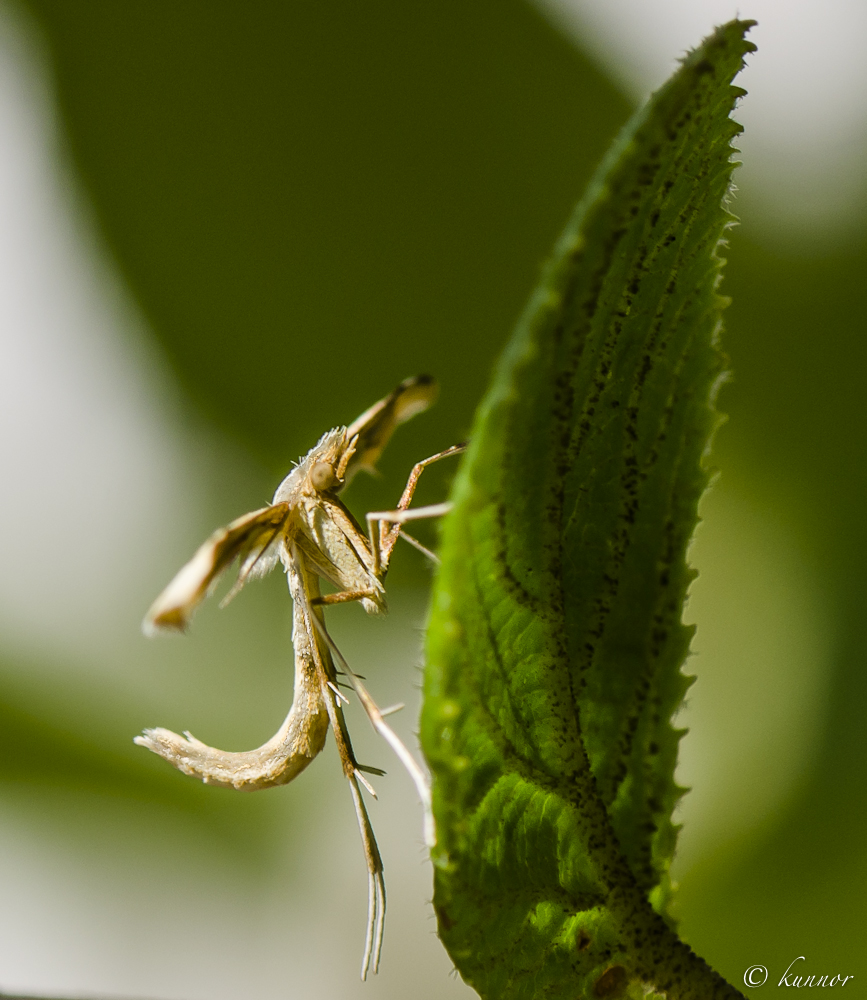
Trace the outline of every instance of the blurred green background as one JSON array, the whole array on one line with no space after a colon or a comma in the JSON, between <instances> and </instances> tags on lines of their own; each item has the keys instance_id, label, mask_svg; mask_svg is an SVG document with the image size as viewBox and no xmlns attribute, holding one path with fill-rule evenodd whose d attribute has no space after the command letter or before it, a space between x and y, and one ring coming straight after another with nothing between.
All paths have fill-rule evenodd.
<instances>
[{"instance_id":1,"label":"blurred green background","mask_svg":"<svg viewBox=\"0 0 867 1000\"><path fill-rule=\"evenodd\" d=\"M226 612L206 606L186 640L147 643L136 630L147 604L212 528L266 501L289 464L329 426L350 420L409 373L432 372L443 386L438 407L400 431L381 464L382 478L354 482L348 501L357 513L394 504L411 463L464 437L494 361L572 204L634 103L612 81L623 76L520 0L307 3L25 0L1 13L0 132L10 166L0 179L7 297L20 311L0 308L8 376L3 462L7 471L0 653L0 880L7 903L0 943L0 988L176 998L347 996L465 995L435 937L414 792L356 711L350 719L363 756L390 769L373 809L392 900L381 976L358 986L366 885L348 796L331 751L290 787L251 797L197 785L130 743L144 725L164 724L234 750L260 744L276 729L291 700L290 610L278 576L244 592ZM735 984L757 962L779 975L800 954L814 973L867 975L862 939L867 925L865 705L867 701L865 331L867 289L860 191L841 228L786 227L745 179L723 289L733 299L724 340L735 375L721 397L730 419L715 442L721 478L707 498L693 557L702 571L686 614L699 625L680 779L696 788L684 802L679 909L685 939ZM330 615L339 643L380 702L409 701L402 731L413 734L428 566L407 547L389 577L393 616L383 624L345 607ZM443 497L451 472L440 465L424 485L423 501ZM25 261L41 276L28 293Z\"/></svg>"}]
</instances>

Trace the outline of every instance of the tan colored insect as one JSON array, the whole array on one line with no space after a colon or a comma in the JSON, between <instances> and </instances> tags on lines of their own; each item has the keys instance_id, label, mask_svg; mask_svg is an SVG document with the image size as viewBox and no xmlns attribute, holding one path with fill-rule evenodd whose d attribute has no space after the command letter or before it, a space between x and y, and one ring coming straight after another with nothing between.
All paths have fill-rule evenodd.
<instances>
[{"instance_id":1,"label":"tan colored insect","mask_svg":"<svg viewBox=\"0 0 867 1000\"><path fill-rule=\"evenodd\" d=\"M358 782L375 795L363 772L382 774L378 769L362 767L356 760L344 720L335 657L359 697L373 725L392 746L416 784L424 808L426 841L431 847L434 837L429 786L424 772L387 723L377 706L328 635L323 618L324 605L358 600L370 614L387 610L383 581L404 522L445 513L448 504L408 509L419 478L426 465L464 449L458 445L415 465L396 510L367 514L367 536L337 495L361 468L371 471L397 426L431 406L438 390L430 376L409 378L350 425L327 432L279 485L271 505L243 516L215 532L182 568L150 608L143 625L146 633L186 628L195 609L235 559L240 562L237 580L223 605L250 579L266 574L279 560L284 566L293 603L293 642L295 654L295 685L292 706L280 730L267 743L249 752L227 752L208 746L187 733L182 736L162 728L148 729L134 741L163 757L180 770L207 783L249 791L288 783L323 749L330 721L356 809L369 875L369 913L361 977L378 968L385 911L385 892L382 862ZM339 590L323 597L319 587L322 578ZM402 536L434 559L434 555L404 532Z\"/></svg>"}]
</instances>

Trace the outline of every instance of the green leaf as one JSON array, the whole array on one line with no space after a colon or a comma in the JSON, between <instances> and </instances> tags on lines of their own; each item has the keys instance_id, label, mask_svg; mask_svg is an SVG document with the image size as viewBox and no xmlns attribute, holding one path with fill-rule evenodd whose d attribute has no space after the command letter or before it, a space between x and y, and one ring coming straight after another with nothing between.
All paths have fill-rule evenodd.
<instances>
[{"instance_id":1,"label":"green leaf","mask_svg":"<svg viewBox=\"0 0 867 1000\"><path fill-rule=\"evenodd\" d=\"M421 741L433 772L438 841L434 853L436 906L441 936L462 977L487 998L641 996L645 983L673 998L740 996L677 938L667 911L676 830L670 815L681 792L672 779L680 734L670 723L690 682L681 672L692 634L680 618L690 579L685 554L708 475L704 460L718 416L712 403L725 366L717 345L723 301L716 292L722 263L715 250L733 218L724 207L732 168L732 141L741 128L728 117L742 91L730 84L754 46L744 39L753 22L732 21L708 38L624 130L577 209L503 357L475 422L472 443L454 489L455 508L443 528L442 559L429 630Z\"/></svg>"}]
</instances>

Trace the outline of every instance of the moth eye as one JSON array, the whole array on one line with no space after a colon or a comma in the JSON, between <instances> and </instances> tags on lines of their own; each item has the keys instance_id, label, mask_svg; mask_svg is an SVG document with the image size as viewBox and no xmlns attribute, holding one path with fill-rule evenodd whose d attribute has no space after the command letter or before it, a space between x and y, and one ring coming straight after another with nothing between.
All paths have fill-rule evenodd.
<instances>
[{"instance_id":1,"label":"moth eye","mask_svg":"<svg viewBox=\"0 0 867 1000\"><path fill-rule=\"evenodd\" d=\"M324 462L318 462L313 465L310 474L310 481L316 491L325 491L333 487L337 481L337 477L334 469L331 464Z\"/></svg>"}]
</instances>

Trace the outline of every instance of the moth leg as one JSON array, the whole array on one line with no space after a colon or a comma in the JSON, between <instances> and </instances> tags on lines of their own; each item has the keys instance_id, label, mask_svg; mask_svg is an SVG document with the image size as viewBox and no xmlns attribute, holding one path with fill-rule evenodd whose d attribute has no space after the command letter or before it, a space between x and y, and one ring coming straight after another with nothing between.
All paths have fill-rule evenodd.
<instances>
[{"instance_id":1,"label":"moth leg","mask_svg":"<svg viewBox=\"0 0 867 1000\"><path fill-rule=\"evenodd\" d=\"M293 567L288 577L293 598L302 609L309 644L319 677L322 695L332 726L344 774L350 785L368 871L368 920L361 972L361 979L365 980L371 965L374 973L378 971L381 951L385 916L386 899L382 860L369 817L358 784L359 780L375 795L354 755L340 701L333 692L331 685L336 683L337 676L330 650L331 643L319 610L312 604L318 597L318 579L304 564L297 548L292 546ZM322 638L327 639L323 647Z\"/></svg>"},{"instance_id":2,"label":"moth leg","mask_svg":"<svg viewBox=\"0 0 867 1000\"><path fill-rule=\"evenodd\" d=\"M313 644L315 658L321 666L324 683L323 694L332 724L345 775L352 782L358 777L366 784L354 755L340 704L331 691L329 673L333 673L336 681L332 657L336 657L358 696L373 726L390 745L409 774L415 785L423 807L425 844L431 848L435 842L430 786L427 777L406 746L386 722L383 714L363 684L362 680L352 669L327 631L321 613L317 614L311 605L316 598L311 598L302 587L298 597L305 602L309 623L325 645L324 652L317 643ZM311 587L318 587L318 580L311 575ZM379 859L379 871L383 867Z\"/></svg>"},{"instance_id":3,"label":"moth leg","mask_svg":"<svg viewBox=\"0 0 867 1000\"><path fill-rule=\"evenodd\" d=\"M367 589L341 591L333 594L321 595L310 600L311 606L326 606L349 602L358 601L366 598L373 599L379 596L378 592Z\"/></svg>"},{"instance_id":4,"label":"moth leg","mask_svg":"<svg viewBox=\"0 0 867 1000\"><path fill-rule=\"evenodd\" d=\"M436 554L425 546L417 539L404 530L402 530L400 536L405 541L414 547L434 563L439 565L440 559Z\"/></svg>"},{"instance_id":5,"label":"moth leg","mask_svg":"<svg viewBox=\"0 0 867 1000\"><path fill-rule=\"evenodd\" d=\"M436 842L430 785L427 776L406 746L390 726L386 723L383 711L379 709L360 678L352 669L325 629L324 624L317 623L317 627L330 652L337 658L345 674L349 679L373 727L389 744L407 771L415 786L423 809L423 829L425 845L431 849Z\"/></svg>"},{"instance_id":6,"label":"moth leg","mask_svg":"<svg viewBox=\"0 0 867 1000\"><path fill-rule=\"evenodd\" d=\"M366 515L373 557L374 574L380 577L384 576L387 571L394 545L401 533L402 526L409 521L428 519L443 516L451 510L451 504L447 502L417 508L372 512ZM437 563L439 558L411 536L405 535L408 541Z\"/></svg>"},{"instance_id":7,"label":"moth leg","mask_svg":"<svg viewBox=\"0 0 867 1000\"><path fill-rule=\"evenodd\" d=\"M386 896L384 878L384 867L366 807L358 785L359 779L375 797L375 792L364 777L353 751L339 700L331 693L329 686L325 699L332 724L344 773L349 783L363 847L368 874L368 917L360 979L365 980L371 967L374 973L378 972L383 938L386 904ZM318 619L313 615L312 620L318 623Z\"/></svg>"},{"instance_id":8,"label":"moth leg","mask_svg":"<svg viewBox=\"0 0 867 1000\"><path fill-rule=\"evenodd\" d=\"M365 805L354 774L349 781L368 868L368 919L360 979L365 980L372 963L372 971L378 973L381 952L386 906L386 896L382 862Z\"/></svg>"},{"instance_id":9,"label":"moth leg","mask_svg":"<svg viewBox=\"0 0 867 1000\"><path fill-rule=\"evenodd\" d=\"M331 691L323 658L319 649L317 658L322 665L322 674L325 679L323 695L334 732L344 774L349 783L363 847L368 874L368 917L360 979L365 980L371 967L374 973L378 973L382 944L386 904L384 868L369 816L358 785L359 779L375 795L354 755L340 702ZM324 626L315 614L311 612L311 621L324 630Z\"/></svg>"},{"instance_id":10,"label":"moth leg","mask_svg":"<svg viewBox=\"0 0 867 1000\"><path fill-rule=\"evenodd\" d=\"M430 465L442 459L463 453L466 449L467 444L458 444L419 462L413 467L396 509L388 512L375 512L367 515L367 522L374 562L374 573L379 576L384 575L387 570L393 548L401 532L401 525L409 520L440 516L448 511L448 505L442 504L419 508L412 512L408 509L422 473Z\"/></svg>"},{"instance_id":11,"label":"moth leg","mask_svg":"<svg viewBox=\"0 0 867 1000\"><path fill-rule=\"evenodd\" d=\"M444 458L462 454L468 447L467 443L460 443L419 462L413 467L400 500L397 505L397 509L405 509L409 506L421 475L425 468Z\"/></svg>"}]
</instances>

